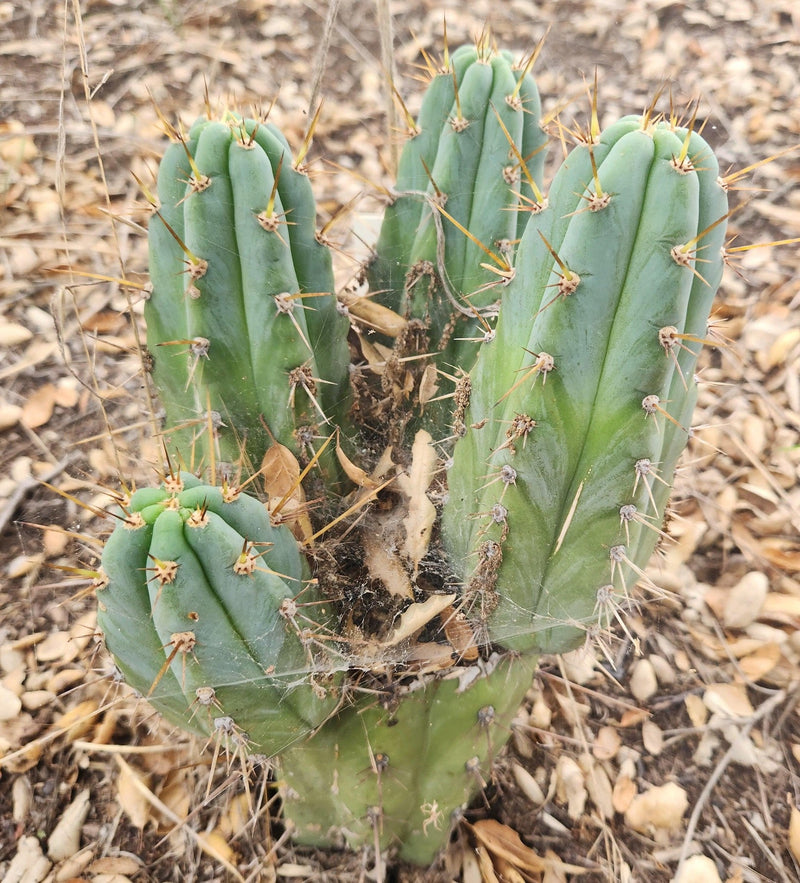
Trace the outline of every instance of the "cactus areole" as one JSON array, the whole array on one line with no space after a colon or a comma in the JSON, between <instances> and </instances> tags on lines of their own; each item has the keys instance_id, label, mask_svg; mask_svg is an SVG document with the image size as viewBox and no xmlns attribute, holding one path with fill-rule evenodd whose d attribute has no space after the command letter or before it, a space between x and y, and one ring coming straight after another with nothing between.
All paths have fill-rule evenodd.
<instances>
[{"instance_id":1,"label":"cactus areole","mask_svg":"<svg viewBox=\"0 0 800 883\"><path fill-rule=\"evenodd\" d=\"M611 627L639 587L657 592L643 570L661 536L674 468L688 440L696 393L695 366L722 271L727 197L713 152L698 133L648 112L587 133L564 159L544 197L538 95L529 71L481 41L450 54L432 79L401 159L399 175L363 288L337 294L307 175L276 127L230 115L198 122L167 149L159 169L157 210L150 222L152 293L145 312L154 383L164 407L164 442L186 467L123 502L96 580L100 629L123 677L171 722L233 752L269 758L296 842L320 847L378 848L419 864L431 863L488 777L542 654L568 651Z\"/></svg>"}]
</instances>

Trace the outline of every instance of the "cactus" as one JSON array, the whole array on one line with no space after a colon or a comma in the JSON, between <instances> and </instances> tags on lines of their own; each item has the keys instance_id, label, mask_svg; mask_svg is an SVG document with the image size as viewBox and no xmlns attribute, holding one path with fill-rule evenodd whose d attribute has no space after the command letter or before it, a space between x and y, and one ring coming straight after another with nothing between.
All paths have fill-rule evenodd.
<instances>
[{"instance_id":1,"label":"cactus","mask_svg":"<svg viewBox=\"0 0 800 883\"><path fill-rule=\"evenodd\" d=\"M167 438L171 446L203 467L232 462L244 475L258 468L271 440L277 440L308 462L348 408L348 321L337 307L329 250L315 238L315 203L307 177L293 165L289 143L275 126L226 114L219 120L198 119L185 138L176 134L159 168L157 215L149 226L151 294L146 304L147 344L154 363L152 374L166 411Z\"/></svg>"},{"instance_id":2,"label":"cactus","mask_svg":"<svg viewBox=\"0 0 800 883\"><path fill-rule=\"evenodd\" d=\"M186 473L168 476L161 487L137 490L119 513L119 523L105 544L97 591L99 624L108 648L124 678L170 721L199 735L237 739L270 756L304 737L330 715L338 702L337 658L311 637L329 627L330 610L317 598L295 539L286 526L273 527L263 504L228 485L211 486ZM298 595L302 598L303 617L296 612Z\"/></svg>"},{"instance_id":3,"label":"cactus","mask_svg":"<svg viewBox=\"0 0 800 883\"><path fill-rule=\"evenodd\" d=\"M696 386L693 374L712 299L720 280L727 201L712 151L698 134L646 115L614 123L598 140L575 149L555 176L547 210L531 218L519 250L515 278L504 292L496 339L484 347L470 380L471 396L448 476L449 498L443 513L444 538L455 562L469 562L463 572L468 602L482 605L493 641L521 650L562 652L581 640L604 605L625 604L630 588L639 578L661 533L666 493L679 455L687 442ZM464 511L473 507L478 515L465 520Z\"/></svg>"},{"instance_id":4,"label":"cactus","mask_svg":"<svg viewBox=\"0 0 800 883\"><path fill-rule=\"evenodd\" d=\"M496 288L513 261L513 250L530 213L540 206L546 136L541 126L541 101L530 70L536 53L522 67L515 67L510 53L494 49L487 34L472 45L459 47L451 56L445 51L443 63L437 70L429 59L430 80L417 121L410 120L411 135L401 154L393 201L387 208L368 276L374 299L406 318L421 323L425 334L398 338L399 356L432 352L445 375L471 367L482 339L490 333L498 297Z\"/></svg>"},{"instance_id":5,"label":"cactus","mask_svg":"<svg viewBox=\"0 0 800 883\"><path fill-rule=\"evenodd\" d=\"M532 681L538 658L495 654L484 664L470 668L451 669L445 677L431 680L422 690L413 685L403 688L391 707L382 707L373 699L361 703L354 713L340 714L309 741L287 751L280 757L285 815L292 824L297 843L318 846L334 845L356 847L377 841L383 849L394 848L401 858L419 865L431 864L456 817L491 773L493 758L509 737L511 721Z\"/></svg>"},{"instance_id":6,"label":"cactus","mask_svg":"<svg viewBox=\"0 0 800 883\"><path fill-rule=\"evenodd\" d=\"M402 155L398 181L367 276L374 299L399 321L394 356L418 355L455 379L455 393L424 414L434 433L405 441L422 396L386 396L386 369L378 357L353 366L356 405L349 411L347 322L334 299L329 254L314 236L314 202L306 179L291 167L287 143L275 128L236 117L201 121L167 150L159 174L159 210L149 226L153 293L145 311L155 379L166 409L166 432L209 483L185 473L133 494L105 548L97 591L100 627L124 677L173 723L274 759L287 817L299 844L390 850L419 865L431 862L458 816L489 774L542 652L565 652L605 625L627 604L660 535L674 466L686 443L696 394L695 365L721 271L727 200L713 153L698 133L648 112L589 132L561 164L547 198L542 197L539 101L527 64L517 70L484 38L445 57L443 72L432 77L413 136ZM283 445L311 466L334 431L350 440L359 462L340 457L343 470L359 486L347 496L326 452L319 459L328 484L319 511L304 512L296 537L238 484L214 481L220 461L264 466L268 489L281 485L279 457L263 457ZM372 347L355 306L350 317L363 355ZM479 265L502 251L499 275ZM419 277L424 262L433 265L430 289ZM416 353L402 349L421 328ZM314 385L291 381L301 369ZM481 313L500 310L496 326Z\"/></svg>"}]
</instances>

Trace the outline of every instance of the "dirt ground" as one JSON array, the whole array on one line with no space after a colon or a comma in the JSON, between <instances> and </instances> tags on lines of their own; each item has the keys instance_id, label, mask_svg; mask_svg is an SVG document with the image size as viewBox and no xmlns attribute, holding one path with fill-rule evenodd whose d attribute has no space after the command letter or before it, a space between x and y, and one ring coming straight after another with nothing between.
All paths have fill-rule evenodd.
<instances>
[{"instance_id":1,"label":"dirt ground","mask_svg":"<svg viewBox=\"0 0 800 883\"><path fill-rule=\"evenodd\" d=\"M211 751L172 732L108 677L109 665L94 635L94 601L80 568L91 567L108 524L100 513L121 481L149 481L160 452L148 433L136 335L146 274L146 206L136 179L150 184L165 141L156 111L188 123L203 111L205 85L213 101L245 108L269 106L294 145L303 140L315 72L321 68L322 115L311 153L323 222L353 198L361 223L380 207L365 180L389 185L392 156L375 8L371 0L343 0L326 57L321 50L328 6L321 0L217 0L0 2L0 611L0 881L17 881L365 880L375 876L370 857L302 852L283 837L277 806L262 770L250 782L260 812L245 811L239 770L218 764L210 784ZM800 631L800 254L796 243L733 252L714 317L730 345L705 353L694 440L678 477L671 542L650 571L671 599L635 610L598 657L546 658L521 712L494 782L466 819L496 819L488 850L495 863L477 872L466 827L449 850L447 863L423 873L391 865L389 880L671 881L746 882L800 880ZM586 81L598 73L601 119L641 111L664 85L660 109L699 98L699 116L725 170L743 169L800 143L800 11L795 0L573 2L392 0L398 88L412 111L419 106L419 50L441 51L443 14L451 47L474 38L488 20L499 44L523 55L550 29L535 72L546 108L568 126L587 117ZM731 247L800 237L800 153L795 149L737 179ZM353 210L329 231L351 255ZM514 830L523 842L509 857L499 845ZM343 280L354 264L341 258Z\"/></svg>"}]
</instances>

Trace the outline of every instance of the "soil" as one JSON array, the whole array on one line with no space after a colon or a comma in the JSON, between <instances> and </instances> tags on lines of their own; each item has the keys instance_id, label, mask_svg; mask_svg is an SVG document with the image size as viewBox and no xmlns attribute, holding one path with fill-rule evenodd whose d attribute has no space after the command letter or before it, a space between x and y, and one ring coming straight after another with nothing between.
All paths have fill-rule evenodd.
<instances>
[{"instance_id":1,"label":"soil","mask_svg":"<svg viewBox=\"0 0 800 883\"><path fill-rule=\"evenodd\" d=\"M143 290L147 280L145 198L166 141L159 117L188 124L211 104L272 110L293 145L303 141L317 71L323 104L310 155L322 220L341 247L338 273L343 285L358 263L359 241L347 232L355 219L367 238L382 202L373 184L388 186L399 134L389 121L376 10L369 0L344 0L324 52L328 4L314 0L220 2L93 0L61 4L0 2L0 529L0 880L68 880L367 880L377 876L370 856L302 851L284 835L275 794L263 770L251 770L250 791L258 811L244 808L241 772L170 729L109 676L109 663L95 634L94 601L87 574L111 525L103 515L118 488L152 480L161 452L150 431L139 349ZM800 667L800 438L800 250L790 243L733 251L713 322L728 343L705 351L693 441L677 477L671 534L650 572L666 596L633 609L602 649L544 661L485 796L468 811L443 862L425 872L389 863L387 880L773 881L800 880ZM521 56L548 34L534 70L554 134L585 123L589 112L586 84L598 75L601 122L649 107L686 109L692 102L724 169L743 169L775 157L734 181L731 248L800 237L800 13L794 0L530 2L393 0L396 84L412 113L419 106L421 52L441 53L444 16L451 47L475 38L488 21L498 43ZM554 166L562 151L554 137L549 163Z\"/></svg>"}]
</instances>

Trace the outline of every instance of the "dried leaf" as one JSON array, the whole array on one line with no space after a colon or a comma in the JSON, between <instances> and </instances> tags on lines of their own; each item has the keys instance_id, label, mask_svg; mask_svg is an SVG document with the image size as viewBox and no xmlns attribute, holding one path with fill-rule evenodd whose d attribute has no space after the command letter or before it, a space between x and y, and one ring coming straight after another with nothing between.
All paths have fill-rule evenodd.
<instances>
[{"instance_id":1,"label":"dried leaf","mask_svg":"<svg viewBox=\"0 0 800 883\"><path fill-rule=\"evenodd\" d=\"M20 324L8 321L5 317L0 317L0 346L7 347L17 346L30 340L33 335L32 331L26 327Z\"/></svg>"},{"instance_id":2,"label":"dried leaf","mask_svg":"<svg viewBox=\"0 0 800 883\"><path fill-rule=\"evenodd\" d=\"M582 754L579 760L580 766L584 773L586 788L592 802L603 818L610 819L614 816L613 793L611 781L603 765L599 763L590 754Z\"/></svg>"},{"instance_id":3,"label":"dried leaf","mask_svg":"<svg viewBox=\"0 0 800 883\"><path fill-rule=\"evenodd\" d=\"M65 730L64 737L67 742L71 742L81 738L91 729L94 723L95 715L99 707L94 700L89 699L81 702L77 705L69 709L63 714L56 718L49 731Z\"/></svg>"},{"instance_id":4,"label":"dried leaf","mask_svg":"<svg viewBox=\"0 0 800 883\"><path fill-rule=\"evenodd\" d=\"M577 762L566 754L559 757L556 767L556 792L559 802L567 804L567 813L573 821L579 819L583 813L588 795L585 785L585 780L583 772Z\"/></svg>"},{"instance_id":5,"label":"dried leaf","mask_svg":"<svg viewBox=\"0 0 800 883\"><path fill-rule=\"evenodd\" d=\"M150 777L143 775L127 764L122 764L117 779L117 799L121 808L134 827L143 830L152 817L152 807L144 792L150 790Z\"/></svg>"},{"instance_id":6,"label":"dried leaf","mask_svg":"<svg viewBox=\"0 0 800 883\"><path fill-rule=\"evenodd\" d=\"M3 879L3 883L22 883L41 883L47 877L52 863L43 853L38 838L33 836L24 836L19 839L16 853L6 869Z\"/></svg>"},{"instance_id":7,"label":"dried leaf","mask_svg":"<svg viewBox=\"0 0 800 883\"><path fill-rule=\"evenodd\" d=\"M629 686L631 693L640 703L644 703L652 697L658 691L658 682L654 668L649 659L644 658L639 660L634 664L630 679Z\"/></svg>"},{"instance_id":8,"label":"dried leaf","mask_svg":"<svg viewBox=\"0 0 800 883\"><path fill-rule=\"evenodd\" d=\"M48 856L54 861L62 861L74 855L80 848L81 830L90 808L91 791L87 788L81 791L64 810L56 826L48 839Z\"/></svg>"},{"instance_id":9,"label":"dried leaf","mask_svg":"<svg viewBox=\"0 0 800 883\"><path fill-rule=\"evenodd\" d=\"M0 685L0 721L6 721L15 719L20 713L22 709L22 702L20 696L6 686Z\"/></svg>"},{"instance_id":10,"label":"dried leaf","mask_svg":"<svg viewBox=\"0 0 800 883\"><path fill-rule=\"evenodd\" d=\"M543 858L534 850L524 844L515 830L493 819L484 819L467 826L472 835L480 842L489 852L500 857L506 862L520 871L531 873L541 873L550 868L561 868L567 873L578 875L587 874L588 868L563 863L557 856Z\"/></svg>"},{"instance_id":11,"label":"dried leaf","mask_svg":"<svg viewBox=\"0 0 800 883\"><path fill-rule=\"evenodd\" d=\"M722 621L726 628L745 628L757 619L769 589L769 581L766 575L759 571L751 571L745 574L742 578L727 594L722 615Z\"/></svg>"},{"instance_id":12,"label":"dried leaf","mask_svg":"<svg viewBox=\"0 0 800 883\"><path fill-rule=\"evenodd\" d=\"M742 684L714 684L708 687L703 696L703 702L711 712L734 718L748 718L753 715L754 710L747 694L746 687Z\"/></svg>"},{"instance_id":13,"label":"dried leaf","mask_svg":"<svg viewBox=\"0 0 800 883\"><path fill-rule=\"evenodd\" d=\"M421 378L419 382L418 396L420 405L424 406L435 396L438 390L438 372L435 365L429 364L424 370Z\"/></svg>"},{"instance_id":14,"label":"dried leaf","mask_svg":"<svg viewBox=\"0 0 800 883\"><path fill-rule=\"evenodd\" d=\"M300 466L295 456L289 448L279 443L274 443L267 451L262 459L260 470L264 478L264 488L268 497L281 499L286 495L295 492L299 487Z\"/></svg>"},{"instance_id":15,"label":"dried leaf","mask_svg":"<svg viewBox=\"0 0 800 883\"><path fill-rule=\"evenodd\" d=\"M616 728L609 726L604 726L599 729L592 746L592 754L599 760L609 760L615 757L622 743L620 735Z\"/></svg>"},{"instance_id":16,"label":"dried leaf","mask_svg":"<svg viewBox=\"0 0 800 883\"><path fill-rule=\"evenodd\" d=\"M464 614L450 606L439 614L445 636L450 644L457 654L459 659L469 662L473 662L478 659L478 641L473 628Z\"/></svg>"},{"instance_id":17,"label":"dried leaf","mask_svg":"<svg viewBox=\"0 0 800 883\"><path fill-rule=\"evenodd\" d=\"M359 487L366 488L372 491L379 486L379 482L374 481L366 472L351 461L342 449L337 434L336 445L336 455L343 470L349 479Z\"/></svg>"},{"instance_id":18,"label":"dried leaf","mask_svg":"<svg viewBox=\"0 0 800 883\"><path fill-rule=\"evenodd\" d=\"M425 601L412 604L401 614L395 627L381 644L386 647L393 646L411 637L425 626L443 610L452 604L456 597L453 593L444 595L431 595Z\"/></svg>"},{"instance_id":19,"label":"dried leaf","mask_svg":"<svg viewBox=\"0 0 800 883\"><path fill-rule=\"evenodd\" d=\"M91 863L87 870L91 874L106 874L121 875L131 877L143 870L143 866L142 861L132 855L121 855L119 856L111 856L99 858Z\"/></svg>"},{"instance_id":20,"label":"dried leaf","mask_svg":"<svg viewBox=\"0 0 800 883\"><path fill-rule=\"evenodd\" d=\"M617 779L614 785L612 798L615 811L619 813L624 813L628 809L635 797L637 792L635 783L631 777L626 775L621 775Z\"/></svg>"},{"instance_id":21,"label":"dried leaf","mask_svg":"<svg viewBox=\"0 0 800 883\"><path fill-rule=\"evenodd\" d=\"M539 784L531 773L519 764L515 763L512 767L512 773L518 788L528 799L534 806L539 807L545 803L546 796Z\"/></svg>"},{"instance_id":22,"label":"dried leaf","mask_svg":"<svg viewBox=\"0 0 800 883\"><path fill-rule=\"evenodd\" d=\"M222 832L217 827L209 832L198 832L197 837L198 842L204 852L218 860L224 861L230 864L234 861L235 857L234 851L227 841Z\"/></svg>"},{"instance_id":23,"label":"dried leaf","mask_svg":"<svg viewBox=\"0 0 800 883\"><path fill-rule=\"evenodd\" d=\"M489 852L500 856L517 867L533 873L542 873L546 867L545 861L535 851L524 844L516 831L494 819L477 820L469 829L476 838Z\"/></svg>"},{"instance_id":24,"label":"dried leaf","mask_svg":"<svg viewBox=\"0 0 800 883\"><path fill-rule=\"evenodd\" d=\"M690 720L693 726L698 728L704 725L708 718L708 710L701 697L695 694L689 694L684 698L684 703Z\"/></svg>"},{"instance_id":25,"label":"dried leaf","mask_svg":"<svg viewBox=\"0 0 800 883\"><path fill-rule=\"evenodd\" d=\"M414 596L414 589L408 574L396 554L391 553L387 550L382 534L365 531L363 535L364 555L364 561L371 576L382 583L390 593L396 596L413 600Z\"/></svg>"},{"instance_id":26,"label":"dried leaf","mask_svg":"<svg viewBox=\"0 0 800 883\"><path fill-rule=\"evenodd\" d=\"M642 740L643 746L648 753L653 756L659 756L663 748L664 738L662 730L656 723L651 720L643 721L642 730Z\"/></svg>"},{"instance_id":27,"label":"dried leaf","mask_svg":"<svg viewBox=\"0 0 800 883\"><path fill-rule=\"evenodd\" d=\"M664 785L654 787L633 799L625 812L625 820L628 825L640 833L648 833L658 830L670 831L677 829L688 806L688 796L686 791L676 784L671 782Z\"/></svg>"},{"instance_id":28,"label":"dried leaf","mask_svg":"<svg viewBox=\"0 0 800 883\"><path fill-rule=\"evenodd\" d=\"M423 430L419 430L416 434L412 448L412 460L409 472L397 474L397 485L406 497L408 502L408 513L404 521L406 533L405 552L413 564L415 577L419 563L427 552L432 529L436 516L436 510L426 493L437 468L438 457L431 435Z\"/></svg>"},{"instance_id":29,"label":"dried leaf","mask_svg":"<svg viewBox=\"0 0 800 883\"><path fill-rule=\"evenodd\" d=\"M770 642L761 645L756 651L741 658L739 664L742 674L751 681L756 682L762 679L778 665L781 659L782 653L780 645L774 642Z\"/></svg>"}]
</instances>

